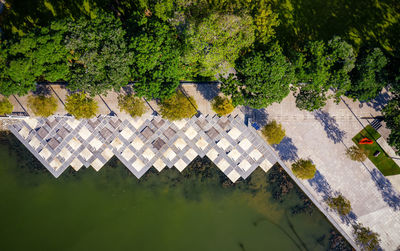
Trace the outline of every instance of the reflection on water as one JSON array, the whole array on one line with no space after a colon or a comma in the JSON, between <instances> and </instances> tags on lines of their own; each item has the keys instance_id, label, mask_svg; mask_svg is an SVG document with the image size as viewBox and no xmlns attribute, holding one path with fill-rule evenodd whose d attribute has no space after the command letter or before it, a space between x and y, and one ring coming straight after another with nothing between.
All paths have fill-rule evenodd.
<instances>
[{"instance_id":1,"label":"reflection on water","mask_svg":"<svg viewBox=\"0 0 400 251\"><path fill-rule=\"evenodd\" d=\"M260 250L327 250L336 246L337 251L349 248L324 217L292 182L282 169L277 166L273 168L266 174L258 169L247 180L232 184L207 158L203 159L198 158L181 174L175 168L163 170L160 174L155 170L147 172L142 179L137 180L117 159L113 159L97 173L90 168L76 172L71 169L55 180L13 136L2 136L0 144L0 195L3 201L0 205L0 212L3 218L0 228L0 250L128 250Z\"/></svg>"}]
</instances>

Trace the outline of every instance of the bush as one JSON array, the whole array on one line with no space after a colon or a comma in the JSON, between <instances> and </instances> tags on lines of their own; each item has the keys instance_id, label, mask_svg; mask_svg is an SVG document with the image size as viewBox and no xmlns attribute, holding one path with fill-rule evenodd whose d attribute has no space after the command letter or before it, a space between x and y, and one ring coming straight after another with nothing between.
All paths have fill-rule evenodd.
<instances>
[{"instance_id":1,"label":"bush","mask_svg":"<svg viewBox=\"0 0 400 251\"><path fill-rule=\"evenodd\" d=\"M47 117L52 115L56 112L58 105L57 101L53 96L47 97L43 95L38 95L40 96L29 96L28 99L28 103L30 107L30 108L36 116Z\"/></svg>"},{"instance_id":2,"label":"bush","mask_svg":"<svg viewBox=\"0 0 400 251\"><path fill-rule=\"evenodd\" d=\"M192 97L186 97L181 91L177 91L172 97L164 100L160 102L160 113L163 118L170 120L179 120L185 118L189 118L193 116L197 113L197 105L195 101Z\"/></svg>"},{"instance_id":3,"label":"bush","mask_svg":"<svg viewBox=\"0 0 400 251\"><path fill-rule=\"evenodd\" d=\"M212 101L212 107L213 111L217 113L218 116L222 116L230 114L234 109L234 107L231 99L224 97L216 96Z\"/></svg>"},{"instance_id":4,"label":"bush","mask_svg":"<svg viewBox=\"0 0 400 251\"><path fill-rule=\"evenodd\" d=\"M286 130L282 129L282 125L277 123L274 119L273 121L269 123L262 129L262 133L266 138L269 144L279 144L285 136L285 131Z\"/></svg>"},{"instance_id":5,"label":"bush","mask_svg":"<svg viewBox=\"0 0 400 251\"><path fill-rule=\"evenodd\" d=\"M292 170L295 176L301 179L311 179L314 177L316 170L316 166L311 162L313 161L309 160L300 159L293 164L292 165Z\"/></svg>"},{"instance_id":6,"label":"bush","mask_svg":"<svg viewBox=\"0 0 400 251\"><path fill-rule=\"evenodd\" d=\"M87 97L85 93L76 93L67 97L65 107L68 113L72 115L77 119L88 118L94 117L96 114L98 109L98 105L96 101L89 97Z\"/></svg>"},{"instance_id":7,"label":"bush","mask_svg":"<svg viewBox=\"0 0 400 251\"><path fill-rule=\"evenodd\" d=\"M124 111L133 117L140 116L142 116L147 110L147 108L144 103L142 99L131 94L127 94L129 95L119 95L118 98L118 104L120 108L120 111Z\"/></svg>"},{"instance_id":8,"label":"bush","mask_svg":"<svg viewBox=\"0 0 400 251\"><path fill-rule=\"evenodd\" d=\"M361 250L378 250L379 248L379 241L380 243L379 235L371 230L370 228L363 227L363 225L361 224L356 224L358 225L353 225L353 234L354 234L356 238L355 239L356 243L363 249Z\"/></svg>"},{"instance_id":9,"label":"bush","mask_svg":"<svg viewBox=\"0 0 400 251\"><path fill-rule=\"evenodd\" d=\"M337 211L339 214L344 216L350 213L351 210L351 206L350 201L343 196L341 195L336 196L338 197L332 197L326 200L329 206L329 207Z\"/></svg>"},{"instance_id":10,"label":"bush","mask_svg":"<svg viewBox=\"0 0 400 251\"><path fill-rule=\"evenodd\" d=\"M13 110L13 106L7 98L2 98L0 101L0 115L11 114Z\"/></svg>"},{"instance_id":11,"label":"bush","mask_svg":"<svg viewBox=\"0 0 400 251\"><path fill-rule=\"evenodd\" d=\"M360 148L357 146L352 146L346 150L346 156L350 158L352 160L362 162L360 161L365 161L367 157L367 154L365 150Z\"/></svg>"}]
</instances>

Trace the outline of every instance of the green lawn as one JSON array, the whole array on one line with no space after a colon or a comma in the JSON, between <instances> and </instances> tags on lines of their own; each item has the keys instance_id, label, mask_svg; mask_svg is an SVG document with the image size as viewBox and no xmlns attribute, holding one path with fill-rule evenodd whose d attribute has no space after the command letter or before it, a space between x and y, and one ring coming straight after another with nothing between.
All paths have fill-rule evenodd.
<instances>
[{"instance_id":1,"label":"green lawn","mask_svg":"<svg viewBox=\"0 0 400 251\"><path fill-rule=\"evenodd\" d=\"M376 140L382 136L374 129L369 125L359 133L352 139L355 144L361 148L366 150L368 154L368 157L374 164L382 173L383 175L387 176L391 175L400 174L400 168L384 151L376 141ZM364 137L366 137L374 141L374 143L370 145L361 145L357 143ZM381 153L379 156L375 157L373 155L376 151L380 151Z\"/></svg>"}]
</instances>

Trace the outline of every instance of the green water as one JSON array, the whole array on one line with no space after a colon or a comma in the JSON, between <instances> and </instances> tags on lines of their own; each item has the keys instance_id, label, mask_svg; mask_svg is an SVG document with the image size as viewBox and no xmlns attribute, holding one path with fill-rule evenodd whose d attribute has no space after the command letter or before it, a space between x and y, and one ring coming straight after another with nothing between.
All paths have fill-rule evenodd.
<instances>
[{"instance_id":1,"label":"green water","mask_svg":"<svg viewBox=\"0 0 400 251\"><path fill-rule=\"evenodd\" d=\"M272 185L266 181L267 175L259 170L251 177L251 183L240 182L233 187L209 161L199 159L182 174L173 169L164 171L159 174L151 172L139 181L126 170L119 161L113 160L97 173L90 168L76 172L69 170L55 180L34 158L18 145L13 137L2 138L0 149L0 212L1 216L0 231L0 250L194 250L236 250L240 251L265 250L327 250L332 226L327 221L315 208L309 213L292 214L291 208L302 203L298 192L291 191L282 202L271 197Z\"/></svg>"}]
</instances>

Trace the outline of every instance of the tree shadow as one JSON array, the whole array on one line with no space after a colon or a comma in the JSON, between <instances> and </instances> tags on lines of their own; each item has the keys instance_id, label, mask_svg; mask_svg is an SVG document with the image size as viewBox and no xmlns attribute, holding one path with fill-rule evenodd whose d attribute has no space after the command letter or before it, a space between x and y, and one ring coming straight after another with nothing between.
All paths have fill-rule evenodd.
<instances>
[{"instance_id":1,"label":"tree shadow","mask_svg":"<svg viewBox=\"0 0 400 251\"><path fill-rule=\"evenodd\" d=\"M315 119L319 121L323 126L328 138L332 140L335 144L340 143L343 139L345 135L345 132L339 129L338 125L335 118L331 117L327 112L320 110L314 111L314 115Z\"/></svg>"},{"instance_id":2,"label":"tree shadow","mask_svg":"<svg viewBox=\"0 0 400 251\"><path fill-rule=\"evenodd\" d=\"M318 193L322 193L322 196L324 200L327 200L328 199L334 194L331 187L323 175L317 170L313 179L308 180L309 183Z\"/></svg>"},{"instance_id":3,"label":"tree shadow","mask_svg":"<svg viewBox=\"0 0 400 251\"><path fill-rule=\"evenodd\" d=\"M261 127L262 127L267 124L268 120L268 114L266 109L265 108L259 109L254 109L247 106L243 107L241 109L244 115L245 124L248 125L250 120L251 122L252 123L256 123Z\"/></svg>"},{"instance_id":4,"label":"tree shadow","mask_svg":"<svg viewBox=\"0 0 400 251\"><path fill-rule=\"evenodd\" d=\"M376 186L381 193L385 202L392 208L397 211L398 210L400 210L400 195L394 188L388 179L386 179L382 173L376 169L373 169L370 173L374 181Z\"/></svg>"},{"instance_id":5,"label":"tree shadow","mask_svg":"<svg viewBox=\"0 0 400 251\"><path fill-rule=\"evenodd\" d=\"M218 85L216 84L198 83L196 85L196 89L206 100L210 101L218 95L220 91Z\"/></svg>"},{"instance_id":6,"label":"tree shadow","mask_svg":"<svg viewBox=\"0 0 400 251\"><path fill-rule=\"evenodd\" d=\"M377 97L370 101L366 102L362 102L363 105L364 103L368 106L373 108L376 111L381 111L386 105L389 102L390 98L389 94L387 92L381 93L377 96Z\"/></svg>"},{"instance_id":7,"label":"tree shadow","mask_svg":"<svg viewBox=\"0 0 400 251\"><path fill-rule=\"evenodd\" d=\"M289 137L285 136L282 141L278 144L273 146L276 151L277 151L280 158L281 159L284 161L294 161L299 158L298 157L297 153L298 149L293 143L292 139Z\"/></svg>"},{"instance_id":8,"label":"tree shadow","mask_svg":"<svg viewBox=\"0 0 400 251\"><path fill-rule=\"evenodd\" d=\"M36 85L36 89L33 91L31 92L35 95L40 95L47 96L51 95L51 90L49 86L47 85Z\"/></svg>"}]
</instances>

